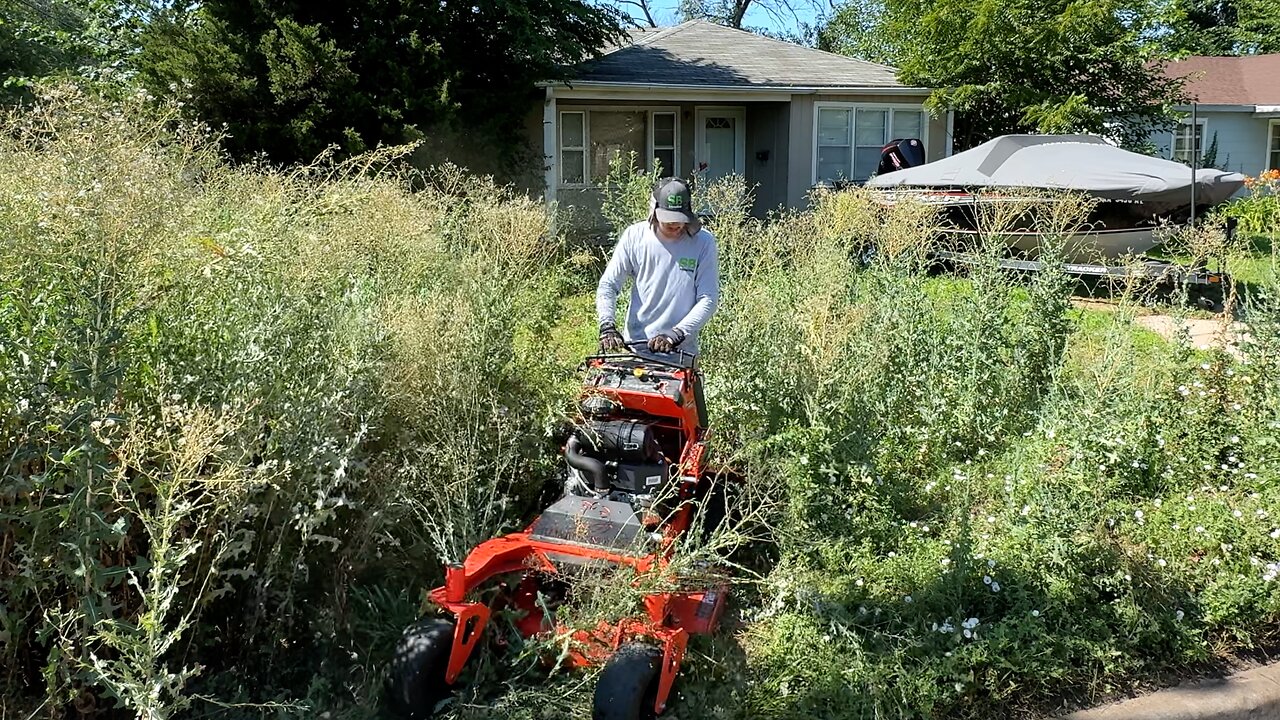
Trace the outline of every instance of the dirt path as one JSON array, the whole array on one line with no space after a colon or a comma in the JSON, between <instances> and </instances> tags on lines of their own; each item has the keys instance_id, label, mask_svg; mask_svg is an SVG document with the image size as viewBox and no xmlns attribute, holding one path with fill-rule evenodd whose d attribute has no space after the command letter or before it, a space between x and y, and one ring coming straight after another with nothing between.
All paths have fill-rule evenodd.
<instances>
[{"instance_id":1,"label":"dirt path","mask_svg":"<svg viewBox=\"0 0 1280 720\"><path fill-rule=\"evenodd\" d=\"M1181 334L1185 332L1185 341L1195 349L1223 348L1236 357L1240 356L1239 344L1247 335L1247 326L1240 321L1223 322L1222 316L1202 318L1182 318L1154 313L1147 315L1140 315L1134 318L1135 323L1159 335L1169 342L1179 342ZM1085 299L1074 299L1073 306L1107 312L1115 311L1117 307L1114 303Z\"/></svg>"},{"instance_id":2,"label":"dirt path","mask_svg":"<svg viewBox=\"0 0 1280 720\"><path fill-rule=\"evenodd\" d=\"M1180 319L1165 315L1151 315L1134 318L1136 323L1158 334L1170 342L1177 341L1180 333L1185 331L1187 341L1195 349L1224 348L1233 355L1240 357L1239 343L1247 336L1246 326L1237 320L1225 325L1221 319Z\"/></svg>"}]
</instances>

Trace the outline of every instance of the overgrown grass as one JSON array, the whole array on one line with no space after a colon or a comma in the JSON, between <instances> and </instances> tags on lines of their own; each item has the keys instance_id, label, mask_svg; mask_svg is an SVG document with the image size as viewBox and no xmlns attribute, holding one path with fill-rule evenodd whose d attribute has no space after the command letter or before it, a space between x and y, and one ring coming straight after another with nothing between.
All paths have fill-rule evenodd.
<instances>
[{"instance_id":1,"label":"overgrown grass","mask_svg":"<svg viewBox=\"0 0 1280 720\"><path fill-rule=\"evenodd\" d=\"M595 343L589 279L551 236L543 207L449 168L423 177L401 170L394 149L342 166L229 168L208 134L143 105L108 106L64 88L38 108L6 117L0 152L0 426L5 462L0 488L0 696L28 699L50 718L66 707L148 717L378 717L380 673L399 631L419 613L421 592L439 581L439 563L530 516L557 463L553 434L574 389L573 363ZM963 281L930 276L925 252L934 222L927 208L905 205L889 212L858 191L815 196L813 210L752 220L740 180L698 188L698 206L713 208L723 273L722 308L706 331L704 363L716 454L747 474L753 515L733 529L740 584L721 634L692 643L671 712L681 718L838 718L1023 716L1206 665L1273 641L1280 614L1280 311L1273 277L1247 297L1250 338L1241 357L1181 347L1134 330L1134 297L1120 293L1118 312L1091 315L1070 307L1068 280L1056 270L1021 279L997 271L999 217L987 258ZM592 676L550 671L541 659L558 641L520 644L499 616L492 634L512 640L504 653L482 652L447 715L457 718L585 717ZM601 576L564 615L585 624L636 602L628 582ZM1043 220L1048 234L1064 234L1084 205L1055 203L1066 214Z\"/></svg>"},{"instance_id":2,"label":"overgrown grass","mask_svg":"<svg viewBox=\"0 0 1280 720\"><path fill-rule=\"evenodd\" d=\"M542 207L449 168L422 179L396 169L403 150L393 149L346 164L287 169L227 167L208 133L141 104L114 108L64 87L38 107L5 118L0 161L0 279L0 397L5 465L0 491L0 630L6 692L47 694L50 715L60 705L123 707L149 719L210 710L196 693L234 702L364 703L394 634L369 628L414 612L418 589L438 578L440 563L529 515L554 456L547 434L569 377L543 350L565 274Z\"/></svg>"}]
</instances>

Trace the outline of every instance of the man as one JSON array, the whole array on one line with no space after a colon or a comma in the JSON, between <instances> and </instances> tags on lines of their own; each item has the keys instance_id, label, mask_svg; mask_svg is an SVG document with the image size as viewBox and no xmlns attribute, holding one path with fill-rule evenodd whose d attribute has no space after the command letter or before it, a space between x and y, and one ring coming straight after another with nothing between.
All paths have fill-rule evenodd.
<instances>
[{"instance_id":1,"label":"man","mask_svg":"<svg viewBox=\"0 0 1280 720\"><path fill-rule=\"evenodd\" d=\"M715 239L692 210L690 189L685 182L676 178L664 178L655 185L651 196L649 217L628 227L622 232L609 262L599 282L596 299L601 350L607 352L623 350L628 344L644 342L648 351L658 353L684 352L697 355L699 333L718 305L718 263ZM623 333L615 326L615 308L618 294L627 278L633 281Z\"/></svg>"}]
</instances>

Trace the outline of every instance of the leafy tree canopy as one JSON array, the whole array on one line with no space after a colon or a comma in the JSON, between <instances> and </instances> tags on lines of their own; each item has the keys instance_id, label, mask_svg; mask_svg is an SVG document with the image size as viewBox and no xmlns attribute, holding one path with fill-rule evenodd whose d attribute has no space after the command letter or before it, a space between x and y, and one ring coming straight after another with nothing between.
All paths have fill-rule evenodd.
<instances>
[{"instance_id":1,"label":"leafy tree canopy","mask_svg":"<svg viewBox=\"0 0 1280 720\"><path fill-rule=\"evenodd\" d=\"M1172 0L1167 19L1168 32L1162 36L1161 43L1169 53L1177 55L1199 55L1222 56L1273 53L1280 52L1280 3L1275 0Z\"/></svg>"},{"instance_id":2,"label":"leafy tree canopy","mask_svg":"<svg viewBox=\"0 0 1280 720\"><path fill-rule=\"evenodd\" d=\"M1169 106L1181 100L1181 81L1167 78L1162 71L1164 63L1151 39L1160 14L1148 0L850 0L819 35L819 47L897 66L900 79L908 85L936 88L929 102L937 110L956 110L956 146L966 148L1001 134L1031 132L1053 133L1086 132L1111 135L1129 146L1141 146L1152 127L1165 126L1171 121Z\"/></svg>"},{"instance_id":3,"label":"leafy tree canopy","mask_svg":"<svg viewBox=\"0 0 1280 720\"><path fill-rule=\"evenodd\" d=\"M24 98L26 86L36 79L53 76L73 76L118 82L127 79L126 61L136 47L136 36L153 11L151 0L0 0L0 79L3 83L0 102L11 102Z\"/></svg>"},{"instance_id":4,"label":"leafy tree canopy","mask_svg":"<svg viewBox=\"0 0 1280 720\"><path fill-rule=\"evenodd\" d=\"M382 142L404 142L425 127L446 123L509 140L495 149L510 158L518 151L519 126L529 108L527 101L536 82L561 78L566 67L592 56L621 33L621 18L615 10L579 0L391 0L319 2L312 0L206 0L194 12L155 19L144 34L138 66L142 80L156 92L184 89L197 116L215 125L227 125L230 150L243 154L262 151L278 162L311 158L335 144L346 152L358 152Z\"/></svg>"}]
</instances>

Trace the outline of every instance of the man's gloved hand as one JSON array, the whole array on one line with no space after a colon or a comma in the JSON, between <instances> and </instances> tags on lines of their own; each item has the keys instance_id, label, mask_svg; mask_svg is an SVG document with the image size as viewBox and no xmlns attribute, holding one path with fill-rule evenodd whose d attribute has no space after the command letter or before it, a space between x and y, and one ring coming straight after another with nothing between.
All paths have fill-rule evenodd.
<instances>
[{"instance_id":1,"label":"man's gloved hand","mask_svg":"<svg viewBox=\"0 0 1280 720\"><path fill-rule=\"evenodd\" d=\"M612 322L607 322L600 325L599 344L601 352L617 352L626 348L625 341Z\"/></svg>"},{"instance_id":2,"label":"man's gloved hand","mask_svg":"<svg viewBox=\"0 0 1280 720\"><path fill-rule=\"evenodd\" d=\"M678 345L685 339L686 333L678 328L660 333L649 339L648 344L648 349L655 352L668 353L673 352Z\"/></svg>"}]
</instances>

